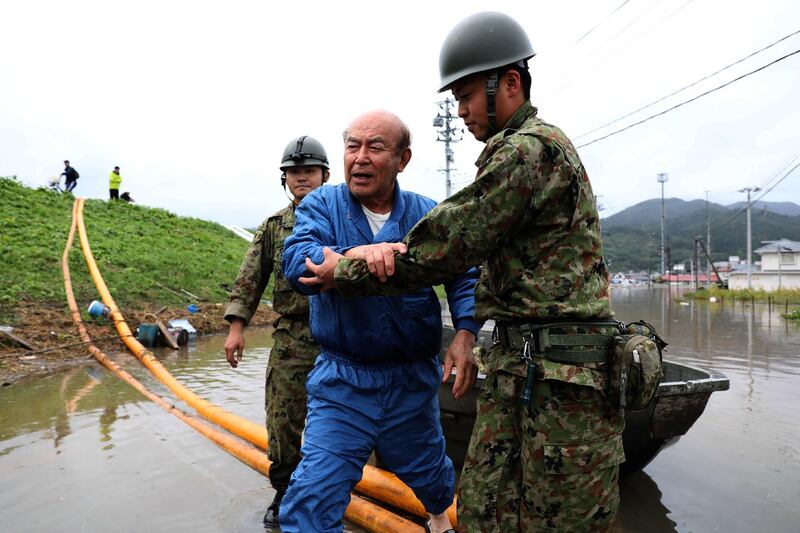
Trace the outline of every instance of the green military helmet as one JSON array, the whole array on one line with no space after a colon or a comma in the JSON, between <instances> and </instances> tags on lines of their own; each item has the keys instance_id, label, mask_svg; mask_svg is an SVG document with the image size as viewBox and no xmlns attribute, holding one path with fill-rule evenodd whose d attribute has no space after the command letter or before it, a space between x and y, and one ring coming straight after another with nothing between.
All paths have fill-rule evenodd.
<instances>
[{"instance_id":1,"label":"green military helmet","mask_svg":"<svg viewBox=\"0 0 800 533\"><path fill-rule=\"evenodd\" d=\"M330 168L326 151L321 143L312 137L308 136L302 136L293 140L285 147L281 163L280 170L284 172L287 168L299 166L320 166L326 169Z\"/></svg>"},{"instance_id":2,"label":"green military helmet","mask_svg":"<svg viewBox=\"0 0 800 533\"><path fill-rule=\"evenodd\" d=\"M529 39L521 25L510 16L497 12L482 12L470 16L460 22L449 32L441 48L439 60L440 80L439 92L445 91L455 82L467 76L529 59L535 55Z\"/></svg>"}]
</instances>

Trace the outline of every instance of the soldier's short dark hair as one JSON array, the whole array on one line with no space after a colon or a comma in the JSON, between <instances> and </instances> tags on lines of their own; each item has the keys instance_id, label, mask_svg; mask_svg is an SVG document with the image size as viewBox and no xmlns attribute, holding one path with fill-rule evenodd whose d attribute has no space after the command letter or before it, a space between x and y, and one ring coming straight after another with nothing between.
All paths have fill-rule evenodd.
<instances>
[{"instance_id":1,"label":"soldier's short dark hair","mask_svg":"<svg viewBox=\"0 0 800 533\"><path fill-rule=\"evenodd\" d=\"M530 100L530 95L532 83L532 78L527 65L527 60L523 66L518 63L511 64L500 68L500 78L510 70L514 70L520 75L524 96L526 100Z\"/></svg>"}]
</instances>

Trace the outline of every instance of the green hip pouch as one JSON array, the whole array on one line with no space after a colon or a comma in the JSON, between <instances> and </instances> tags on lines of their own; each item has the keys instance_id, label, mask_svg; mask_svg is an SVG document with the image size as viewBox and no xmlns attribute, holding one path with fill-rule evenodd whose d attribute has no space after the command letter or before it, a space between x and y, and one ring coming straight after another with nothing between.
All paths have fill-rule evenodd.
<instances>
[{"instance_id":1,"label":"green hip pouch","mask_svg":"<svg viewBox=\"0 0 800 533\"><path fill-rule=\"evenodd\" d=\"M609 355L609 381L608 396L613 406L619 410L621 417L628 410L639 410L647 408L654 399L663 376L663 365L662 350L668 345L657 334L653 326L643 321L638 321L624 326L624 331L613 339L612 349Z\"/></svg>"},{"instance_id":2,"label":"green hip pouch","mask_svg":"<svg viewBox=\"0 0 800 533\"><path fill-rule=\"evenodd\" d=\"M626 324L612 320L602 321L569 321L550 323L534 323L512 324L498 322L493 333L493 342L514 350L519 350L520 357L527 365L527 377L522 399L526 407L530 403L536 378L535 357L567 365L603 364L608 371L608 385L604 393L622 417L626 409L633 410L645 409L652 402L663 376L662 359L662 349L667 345L658 335L651 325L643 321ZM564 332L568 328L583 330L610 330L614 333L596 333Z\"/></svg>"}]
</instances>

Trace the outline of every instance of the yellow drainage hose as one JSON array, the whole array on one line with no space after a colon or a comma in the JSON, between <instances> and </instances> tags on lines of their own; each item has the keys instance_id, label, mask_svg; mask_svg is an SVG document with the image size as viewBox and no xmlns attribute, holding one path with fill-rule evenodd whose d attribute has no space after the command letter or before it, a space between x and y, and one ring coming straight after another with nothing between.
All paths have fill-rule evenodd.
<instances>
[{"instance_id":1,"label":"yellow drainage hose","mask_svg":"<svg viewBox=\"0 0 800 533\"><path fill-rule=\"evenodd\" d=\"M151 372L160 381L205 418L263 449L267 448L268 435L265 428L236 415L228 412L200 397L177 381L161 364L149 350L136 340L115 303L100 273L90 247L86 231L83 214L85 199L79 197L76 201L77 209L77 224L81 246L86 263L101 299L111 311L110 316L123 341L129 349ZM428 516L422 503L417 499L412 490L401 481L395 475L367 464L363 469L362 479L355 487L358 492L424 518ZM448 515L453 526L457 523L455 500L448 510Z\"/></svg>"},{"instance_id":2,"label":"yellow drainage hose","mask_svg":"<svg viewBox=\"0 0 800 533\"><path fill-rule=\"evenodd\" d=\"M110 359L94 345L82 321L73 292L69 267L69 252L72 246L77 222L76 218L78 203L77 199L73 207L73 220L62 258L62 268L66 296L72 317L89 352L108 369L166 411L177 417L220 447L241 461L264 475L268 475L270 462L264 453L247 443L240 441L217 430L177 408L148 389L140 382ZM421 532L423 528L376 505L353 494L345 515L349 520L371 531L378 532Z\"/></svg>"},{"instance_id":3,"label":"yellow drainage hose","mask_svg":"<svg viewBox=\"0 0 800 533\"><path fill-rule=\"evenodd\" d=\"M267 448L267 433L265 428L241 417L228 412L200 397L176 380L162 365L149 350L136 340L115 303L100 273L88 242L83 216L84 199L80 197L77 201L77 222L81 246L87 266L102 300L111 310L110 317L127 347L153 375L181 399L194 408L205 418L263 449Z\"/></svg>"}]
</instances>

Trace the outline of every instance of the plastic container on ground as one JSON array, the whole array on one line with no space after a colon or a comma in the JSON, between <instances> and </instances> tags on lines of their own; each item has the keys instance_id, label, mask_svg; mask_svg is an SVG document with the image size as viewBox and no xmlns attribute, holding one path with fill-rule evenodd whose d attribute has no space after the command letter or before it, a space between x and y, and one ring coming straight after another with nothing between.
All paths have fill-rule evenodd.
<instances>
[{"instance_id":1,"label":"plastic container on ground","mask_svg":"<svg viewBox=\"0 0 800 533\"><path fill-rule=\"evenodd\" d=\"M93 300L90 304L88 308L88 312L90 316L94 318L98 318L102 317L107 318L110 313L110 309L106 305L101 302L97 300Z\"/></svg>"},{"instance_id":2,"label":"plastic container on ground","mask_svg":"<svg viewBox=\"0 0 800 533\"><path fill-rule=\"evenodd\" d=\"M173 319L168 322L169 327L174 328L181 328L187 332L190 340L196 338L197 334L197 330L191 325L187 319Z\"/></svg>"},{"instance_id":3,"label":"plastic container on ground","mask_svg":"<svg viewBox=\"0 0 800 533\"><path fill-rule=\"evenodd\" d=\"M160 330L156 324L149 324L143 323L137 328L136 339L144 345L148 347L153 347L157 345L158 339L160 334Z\"/></svg>"}]
</instances>

